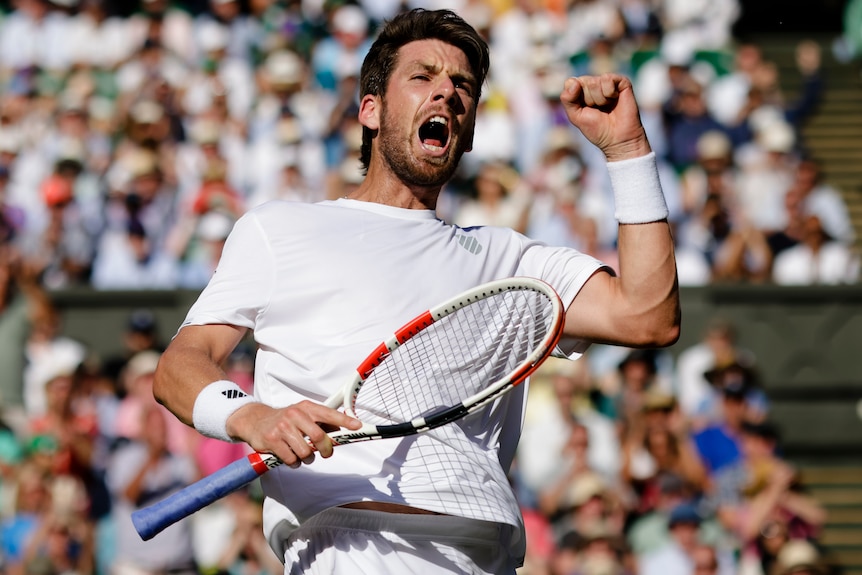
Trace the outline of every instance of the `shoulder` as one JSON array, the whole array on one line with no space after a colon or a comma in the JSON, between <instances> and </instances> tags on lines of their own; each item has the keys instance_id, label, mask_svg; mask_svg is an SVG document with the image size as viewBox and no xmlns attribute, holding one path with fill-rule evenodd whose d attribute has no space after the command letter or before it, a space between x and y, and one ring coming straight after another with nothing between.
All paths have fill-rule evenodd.
<instances>
[{"instance_id":1,"label":"shoulder","mask_svg":"<svg viewBox=\"0 0 862 575\"><path fill-rule=\"evenodd\" d=\"M311 217L316 220L332 210L326 209L325 204L315 204L303 202L282 200L271 200L257 206L245 212L236 223L239 227L254 225L284 229L299 222L308 222Z\"/></svg>"}]
</instances>

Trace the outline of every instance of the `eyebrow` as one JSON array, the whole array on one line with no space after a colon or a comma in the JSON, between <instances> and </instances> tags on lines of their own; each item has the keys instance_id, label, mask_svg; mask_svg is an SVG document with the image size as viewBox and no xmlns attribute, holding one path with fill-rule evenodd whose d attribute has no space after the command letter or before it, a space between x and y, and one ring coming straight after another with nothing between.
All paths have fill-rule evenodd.
<instances>
[{"instance_id":1,"label":"eyebrow","mask_svg":"<svg viewBox=\"0 0 862 575\"><path fill-rule=\"evenodd\" d=\"M432 74L436 74L440 73L440 66L433 64L423 62L418 60L414 60L405 64L405 70L409 72L417 70L421 70ZM471 71L457 71L450 74L450 77L458 81L470 83L474 88L476 85L476 77Z\"/></svg>"}]
</instances>

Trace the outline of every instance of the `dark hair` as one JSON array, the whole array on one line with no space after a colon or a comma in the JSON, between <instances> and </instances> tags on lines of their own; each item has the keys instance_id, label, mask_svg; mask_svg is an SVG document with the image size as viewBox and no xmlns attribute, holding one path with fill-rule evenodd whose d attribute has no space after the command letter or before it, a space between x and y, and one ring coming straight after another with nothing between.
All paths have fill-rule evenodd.
<instances>
[{"instance_id":1,"label":"dark hair","mask_svg":"<svg viewBox=\"0 0 862 575\"><path fill-rule=\"evenodd\" d=\"M400 14L385 23L365 58L361 68L360 81L360 98L368 95L383 96L392 73L397 63L398 52L401 47L411 42L429 39L437 39L452 45L464 52L477 81L477 102L489 68L489 49L487 43L473 27L451 10L429 10L418 8ZM363 170L367 170L370 163L372 132L367 128L363 128L360 158Z\"/></svg>"}]
</instances>

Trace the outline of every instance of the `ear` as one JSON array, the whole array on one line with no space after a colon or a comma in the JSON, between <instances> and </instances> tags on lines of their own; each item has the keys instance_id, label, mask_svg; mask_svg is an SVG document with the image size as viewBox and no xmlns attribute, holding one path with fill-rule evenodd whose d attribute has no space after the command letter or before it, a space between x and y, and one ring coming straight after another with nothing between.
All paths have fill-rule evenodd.
<instances>
[{"instance_id":1,"label":"ear","mask_svg":"<svg viewBox=\"0 0 862 575\"><path fill-rule=\"evenodd\" d=\"M380 125L380 100L378 96L368 94L363 96L359 104L359 108L358 119L361 125L372 130L378 130Z\"/></svg>"}]
</instances>

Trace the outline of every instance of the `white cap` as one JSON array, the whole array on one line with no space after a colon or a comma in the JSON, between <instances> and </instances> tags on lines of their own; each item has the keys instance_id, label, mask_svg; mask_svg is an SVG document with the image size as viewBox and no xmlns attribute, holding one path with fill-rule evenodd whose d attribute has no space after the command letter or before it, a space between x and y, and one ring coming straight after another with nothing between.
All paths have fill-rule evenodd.
<instances>
[{"instance_id":1,"label":"white cap","mask_svg":"<svg viewBox=\"0 0 862 575\"><path fill-rule=\"evenodd\" d=\"M359 6L353 5L345 5L338 8L334 14L332 20L333 29L337 32L349 34L363 35L367 34L369 26L368 18L365 13Z\"/></svg>"},{"instance_id":2,"label":"white cap","mask_svg":"<svg viewBox=\"0 0 862 575\"><path fill-rule=\"evenodd\" d=\"M72 376L86 358L86 348L81 344L73 340L63 339L55 342L51 348L50 355L40 361L34 363L28 377L36 388L42 389L51 381L60 377Z\"/></svg>"},{"instance_id":3,"label":"white cap","mask_svg":"<svg viewBox=\"0 0 862 575\"><path fill-rule=\"evenodd\" d=\"M278 84L296 84L302 81L304 70L303 62L297 54L289 50L279 50L270 54L265 61L264 71L270 82Z\"/></svg>"},{"instance_id":4,"label":"white cap","mask_svg":"<svg viewBox=\"0 0 862 575\"><path fill-rule=\"evenodd\" d=\"M796 137L792 126L785 121L777 121L768 124L762 129L757 138L760 145L767 151L781 153L788 153L792 151L796 141Z\"/></svg>"},{"instance_id":5,"label":"white cap","mask_svg":"<svg viewBox=\"0 0 862 575\"><path fill-rule=\"evenodd\" d=\"M203 23L199 32L198 41L201 49L205 52L211 52L221 50L226 48L229 42L229 33L225 27L215 22L207 22Z\"/></svg>"},{"instance_id":6,"label":"white cap","mask_svg":"<svg viewBox=\"0 0 862 575\"><path fill-rule=\"evenodd\" d=\"M209 211L200 218L197 228L197 236L201 239L209 241L218 241L225 240L228 236L234 225L234 219L226 214L218 211Z\"/></svg>"}]
</instances>

